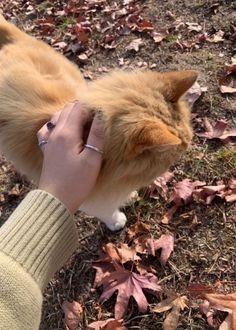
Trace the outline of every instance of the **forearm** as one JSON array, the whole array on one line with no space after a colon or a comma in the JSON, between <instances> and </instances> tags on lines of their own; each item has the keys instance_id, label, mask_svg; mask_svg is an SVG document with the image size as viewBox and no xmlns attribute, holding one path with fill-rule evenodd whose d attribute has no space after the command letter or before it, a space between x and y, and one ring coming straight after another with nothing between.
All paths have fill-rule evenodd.
<instances>
[{"instance_id":1,"label":"forearm","mask_svg":"<svg viewBox=\"0 0 236 330\"><path fill-rule=\"evenodd\" d=\"M37 329L40 321L42 297L42 292L50 279L57 270L60 269L76 248L77 240L76 229L71 216L67 209L56 199L45 192L36 190L29 193L0 230L0 321L0 329L10 328L11 330L20 329Z\"/></svg>"}]
</instances>

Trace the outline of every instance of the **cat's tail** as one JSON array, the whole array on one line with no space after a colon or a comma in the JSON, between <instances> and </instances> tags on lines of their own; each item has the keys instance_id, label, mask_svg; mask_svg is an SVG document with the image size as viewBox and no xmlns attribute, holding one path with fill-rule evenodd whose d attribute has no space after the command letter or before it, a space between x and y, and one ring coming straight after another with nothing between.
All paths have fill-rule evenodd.
<instances>
[{"instance_id":1,"label":"cat's tail","mask_svg":"<svg viewBox=\"0 0 236 330\"><path fill-rule=\"evenodd\" d=\"M12 43L22 38L24 34L16 27L12 24L6 21L4 17L0 13L0 49L5 45L11 43Z\"/></svg>"}]
</instances>

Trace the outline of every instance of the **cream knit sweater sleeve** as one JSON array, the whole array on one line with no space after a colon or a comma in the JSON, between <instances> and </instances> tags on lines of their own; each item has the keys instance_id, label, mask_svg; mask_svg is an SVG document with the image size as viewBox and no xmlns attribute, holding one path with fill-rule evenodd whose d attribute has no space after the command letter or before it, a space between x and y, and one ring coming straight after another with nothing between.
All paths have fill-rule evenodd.
<instances>
[{"instance_id":1,"label":"cream knit sweater sleeve","mask_svg":"<svg viewBox=\"0 0 236 330\"><path fill-rule=\"evenodd\" d=\"M72 218L69 212L62 203L51 195L41 190L34 190L29 193L6 222L0 229L0 330L37 330L40 323L42 300L42 292L55 272L60 269L76 248L77 244L77 238L76 229Z\"/></svg>"}]
</instances>

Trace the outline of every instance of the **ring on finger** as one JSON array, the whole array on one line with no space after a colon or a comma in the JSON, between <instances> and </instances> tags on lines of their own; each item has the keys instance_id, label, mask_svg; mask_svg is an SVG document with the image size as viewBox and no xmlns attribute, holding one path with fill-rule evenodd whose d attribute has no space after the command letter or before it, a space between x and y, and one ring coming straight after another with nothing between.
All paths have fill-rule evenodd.
<instances>
[{"instance_id":1,"label":"ring on finger","mask_svg":"<svg viewBox=\"0 0 236 330\"><path fill-rule=\"evenodd\" d=\"M94 146L89 144L85 144L84 147L85 148L87 148L97 152L98 153L103 154L103 151L98 148Z\"/></svg>"}]
</instances>

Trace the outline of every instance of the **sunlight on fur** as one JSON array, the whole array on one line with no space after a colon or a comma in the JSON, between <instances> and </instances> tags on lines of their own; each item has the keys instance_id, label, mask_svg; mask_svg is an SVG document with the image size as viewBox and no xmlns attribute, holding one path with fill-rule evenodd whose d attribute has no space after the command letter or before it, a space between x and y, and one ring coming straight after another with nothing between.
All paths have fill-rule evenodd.
<instances>
[{"instance_id":1,"label":"sunlight on fur","mask_svg":"<svg viewBox=\"0 0 236 330\"><path fill-rule=\"evenodd\" d=\"M67 102L78 100L82 103L87 111L101 111L105 127L105 139L103 167L97 184L90 197L82 206L82 210L101 219L112 231L120 229L126 224L126 217L119 209L125 202L132 191L148 184L157 176L161 175L178 159L182 152L186 150L191 141L192 135L188 106L179 98L190 88L197 78L196 71L187 71L160 73L150 71L142 72L128 72L116 71L88 84L84 80L77 67L47 45L26 34L7 22L0 16L0 148L9 160L13 161L19 171L38 183L42 162L42 154L37 144L36 133L42 125L50 119L53 113L61 109Z\"/></svg>"}]
</instances>

